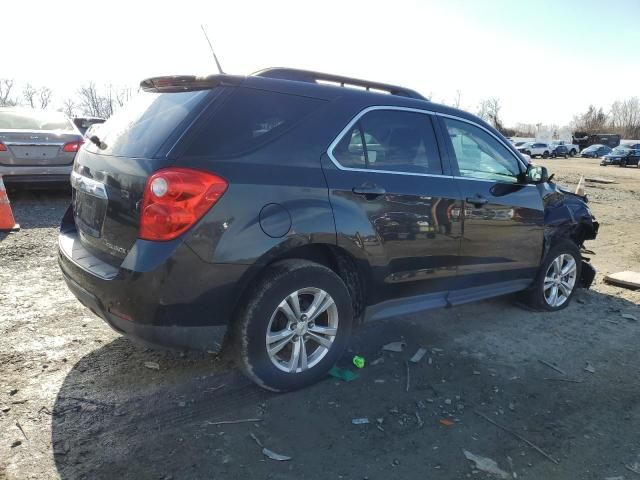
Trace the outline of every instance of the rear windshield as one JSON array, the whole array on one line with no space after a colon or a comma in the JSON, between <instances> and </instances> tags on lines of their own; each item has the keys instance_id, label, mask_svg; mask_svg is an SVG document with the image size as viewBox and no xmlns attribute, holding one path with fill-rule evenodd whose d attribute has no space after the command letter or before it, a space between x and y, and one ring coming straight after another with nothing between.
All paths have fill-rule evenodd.
<instances>
[{"instance_id":1,"label":"rear windshield","mask_svg":"<svg viewBox=\"0 0 640 480\"><path fill-rule=\"evenodd\" d=\"M176 93L161 93L145 92L141 94L116 113L100 126L96 133L99 137L100 141L106 144L106 148L102 149L87 141L87 149L94 153L129 157L152 158L175 129L207 94L209 91L189 91Z\"/></svg>"},{"instance_id":2,"label":"rear windshield","mask_svg":"<svg viewBox=\"0 0 640 480\"><path fill-rule=\"evenodd\" d=\"M51 130L74 131L74 127L71 121L61 112L32 111L0 111L0 129L39 130Z\"/></svg>"},{"instance_id":3,"label":"rear windshield","mask_svg":"<svg viewBox=\"0 0 640 480\"><path fill-rule=\"evenodd\" d=\"M218 157L235 156L257 148L269 142L289 129L307 115L324 103L324 100L274 92L239 87L206 124L202 127L197 136L188 148L186 154L190 156L203 156Z\"/></svg>"}]
</instances>

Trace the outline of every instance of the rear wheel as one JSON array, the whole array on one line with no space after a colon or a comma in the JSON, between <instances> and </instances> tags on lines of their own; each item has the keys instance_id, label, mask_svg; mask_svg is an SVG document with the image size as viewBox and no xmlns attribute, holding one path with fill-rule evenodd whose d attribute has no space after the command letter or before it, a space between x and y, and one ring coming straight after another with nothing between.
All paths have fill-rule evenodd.
<instances>
[{"instance_id":1,"label":"rear wheel","mask_svg":"<svg viewBox=\"0 0 640 480\"><path fill-rule=\"evenodd\" d=\"M541 266L537 276L532 286L522 294L522 300L531 308L538 310L556 311L567 307L579 283L582 259L578 248L572 241L564 240L552 247L546 256Z\"/></svg>"},{"instance_id":2,"label":"rear wheel","mask_svg":"<svg viewBox=\"0 0 640 480\"><path fill-rule=\"evenodd\" d=\"M542 157L545 159L549 157L549 153L550 152L546 151L544 153L543 151Z\"/></svg>"},{"instance_id":3,"label":"rear wheel","mask_svg":"<svg viewBox=\"0 0 640 480\"><path fill-rule=\"evenodd\" d=\"M573 148L570 152L570 156L573 157L577 154L576 150L574 149Z\"/></svg>"},{"instance_id":4,"label":"rear wheel","mask_svg":"<svg viewBox=\"0 0 640 480\"><path fill-rule=\"evenodd\" d=\"M238 363L247 376L264 388L274 391L288 391L298 389L314 383L323 378L344 352L352 327L352 305L348 290L341 278L331 270L321 265L304 260L287 260L274 264L252 290L252 295L238 314L234 326L234 335Z\"/></svg>"}]
</instances>

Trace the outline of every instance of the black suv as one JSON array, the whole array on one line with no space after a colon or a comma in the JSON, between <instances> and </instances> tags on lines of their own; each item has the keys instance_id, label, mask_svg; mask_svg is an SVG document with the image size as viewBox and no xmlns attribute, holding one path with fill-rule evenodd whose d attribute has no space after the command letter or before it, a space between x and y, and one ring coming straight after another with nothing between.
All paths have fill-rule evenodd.
<instances>
[{"instance_id":1,"label":"black suv","mask_svg":"<svg viewBox=\"0 0 640 480\"><path fill-rule=\"evenodd\" d=\"M278 392L298 388L321 379L342 355L352 329L365 319L382 319L518 292L529 307L553 311L566 307L578 286L589 287L595 272L581 256L583 241L595 238L598 227L584 198L562 190L548 179L546 169L527 164L505 138L481 119L460 110L432 103L414 91L389 85L294 69L269 69L244 78L230 75L162 77L143 80L141 98L107 121L79 152L72 173L73 201L62 222L58 257L66 283L79 300L118 331L148 342L183 348L212 348L216 327L229 325L228 338L244 371L261 386Z\"/></svg>"}]
</instances>

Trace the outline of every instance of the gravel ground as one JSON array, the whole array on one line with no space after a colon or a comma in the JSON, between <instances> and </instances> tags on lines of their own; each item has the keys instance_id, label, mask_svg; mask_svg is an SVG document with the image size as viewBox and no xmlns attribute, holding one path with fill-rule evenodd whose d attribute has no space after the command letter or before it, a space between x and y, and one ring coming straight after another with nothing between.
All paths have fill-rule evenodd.
<instances>
[{"instance_id":1,"label":"gravel ground","mask_svg":"<svg viewBox=\"0 0 640 480\"><path fill-rule=\"evenodd\" d=\"M575 185L581 173L615 180L617 184L587 184L591 206L601 225L601 235L587 246L598 253L592 260L599 272L592 290L579 291L572 306L557 314L533 313L518 308L509 297L364 326L353 339L349 355L362 354L369 363L349 384L330 379L303 391L275 396L256 387L237 372L224 354L152 351L117 335L73 298L64 285L56 261L57 226L69 200L67 192L13 193L10 198L22 231L0 237L0 479L88 478L181 479L185 478L418 479L501 478L475 469L462 450L493 459L508 478L571 479L640 478L640 445L638 426L640 422L640 322L621 317L626 312L640 319L640 293L603 284L603 274L626 269L640 271L640 170L598 166L596 160L572 159L543 161L563 184ZM429 348L421 363L409 367L409 389L405 361L420 347ZM293 458L282 463L265 457L251 433L268 449ZM407 345L403 353L381 352L382 344L403 339ZM261 421L216 426L212 422L254 418ZM353 425L352 418L368 417L369 424ZM546 457L522 439L532 442L551 458ZM145 362L155 362L159 369L145 368Z\"/></svg>"}]
</instances>

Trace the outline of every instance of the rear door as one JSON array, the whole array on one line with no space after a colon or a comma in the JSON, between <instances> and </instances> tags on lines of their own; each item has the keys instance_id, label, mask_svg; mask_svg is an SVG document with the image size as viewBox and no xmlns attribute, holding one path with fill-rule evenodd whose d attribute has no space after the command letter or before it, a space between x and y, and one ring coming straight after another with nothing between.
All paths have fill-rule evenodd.
<instances>
[{"instance_id":1,"label":"rear door","mask_svg":"<svg viewBox=\"0 0 640 480\"><path fill-rule=\"evenodd\" d=\"M373 273L370 303L376 303L394 298L410 297L436 293L445 293L455 280L457 258L460 245L461 233L459 196L452 176L443 170L431 116L423 111L391 107L370 107L353 119L329 149L327 158L322 159L329 188L330 199L334 212L339 244L367 262L372 268Z\"/></svg>"},{"instance_id":2,"label":"rear door","mask_svg":"<svg viewBox=\"0 0 640 480\"><path fill-rule=\"evenodd\" d=\"M498 137L483 127L467 120L442 115L439 119L446 141L453 171L464 202L463 237L458 271L460 288L481 287L489 289L505 287L514 291L527 286L535 276L541 259L543 243L543 202L536 186L524 183L525 164Z\"/></svg>"}]
</instances>

